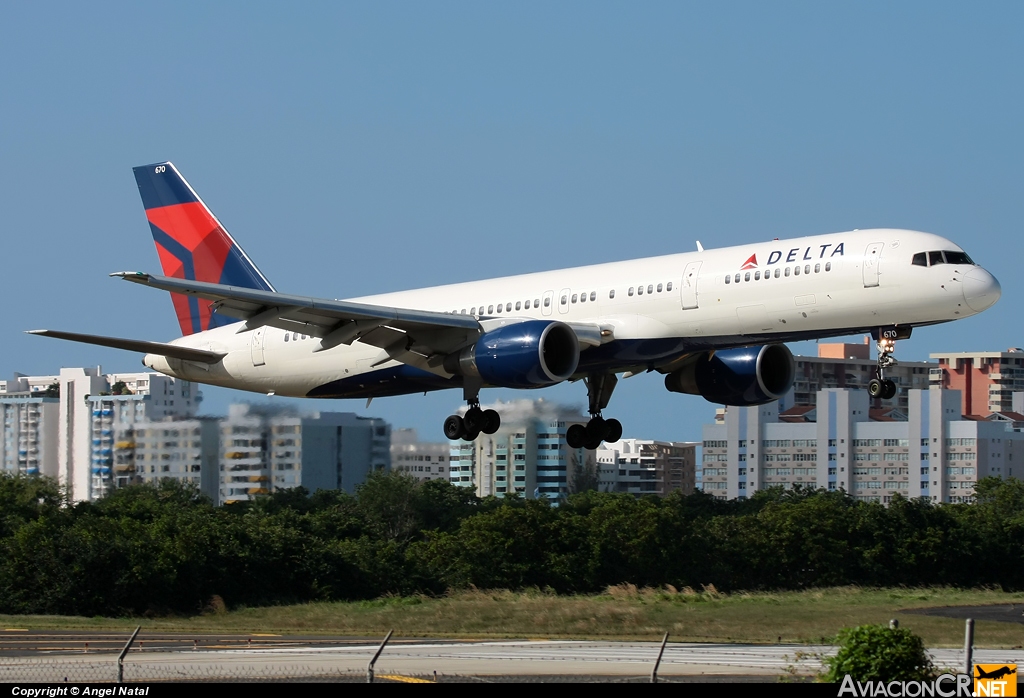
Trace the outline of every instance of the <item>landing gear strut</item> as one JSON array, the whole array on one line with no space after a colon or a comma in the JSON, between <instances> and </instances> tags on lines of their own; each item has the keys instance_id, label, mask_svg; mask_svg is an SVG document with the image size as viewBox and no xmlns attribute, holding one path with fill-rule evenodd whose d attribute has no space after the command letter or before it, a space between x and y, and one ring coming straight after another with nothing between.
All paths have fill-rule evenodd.
<instances>
[{"instance_id":1,"label":"landing gear strut","mask_svg":"<svg viewBox=\"0 0 1024 698\"><path fill-rule=\"evenodd\" d=\"M896 365L897 361L893 357L897 335L897 330L880 330L876 338L878 355L876 373L876 377L871 380L868 385L869 395L873 398L879 398L887 400L893 398L897 392L897 387L894 381L885 378L885 369Z\"/></svg>"},{"instance_id":2,"label":"landing gear strut","mask_svg":"<svg viewBox=\"0 0 1024 698\"><path fill-rule=\"evenodd\" d=\"M570 448L597 449L603 441L612 442L618 441L622 435L622 424L616 419L604 419L600 412L607 406L617 381L615 373L589 374L584 380L588 390L589 413L591 418L586 425L576 424L569 427L566 433L566 441Z\"/></svg>"},{"instance_id":3,"label":"landing gear strut","mask_svg":"<svg viewBox=\"0 0 1024 698\"><path fill-rule=\"evenodd\" d=\"M450 440L474 441L481 432L489 435L497 432L501 423L500 416L494 409L482 410L479 405L479 384L467 383L464 387L464 396L469 406L464 416L450 415L445 421L443 427L445 436Z\"/></svg>"}]
</instances>

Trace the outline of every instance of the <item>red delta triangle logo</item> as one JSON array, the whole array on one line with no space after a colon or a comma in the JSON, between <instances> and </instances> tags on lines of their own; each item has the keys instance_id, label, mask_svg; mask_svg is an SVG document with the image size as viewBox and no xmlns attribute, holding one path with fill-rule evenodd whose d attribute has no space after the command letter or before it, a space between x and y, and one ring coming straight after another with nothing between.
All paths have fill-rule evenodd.
<instances>
[{"instance_id":1,"label":"red delta triangle logo","mask_svg":"<svg viewBox=\"0 0 1024 698\"><path fill-rule=\"evenodd\" d=\"M750 269L756 269L758 265L757 266L756 254L753 254L744 262L740 269L740 271Z\"/></svg>"}]
</instances>

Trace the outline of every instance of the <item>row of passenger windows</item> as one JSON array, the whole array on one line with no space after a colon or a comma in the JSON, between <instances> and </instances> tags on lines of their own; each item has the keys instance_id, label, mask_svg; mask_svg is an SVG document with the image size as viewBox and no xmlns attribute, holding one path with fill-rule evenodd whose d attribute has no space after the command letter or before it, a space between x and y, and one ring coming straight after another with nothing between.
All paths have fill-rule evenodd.
<instances>
[{"instance_id":1,"label":"row of passenger windows","mask_svg":"<svg viewBox=\"0 0 1024 698\"><path fill-rule=\"evenodd\" d=\"M770 279L773 275L771 270L765 270L763 277L760 270L752 272L737 273L733 276L725 276L725 284L738 283L742 281L748 282L752 280ZM798 276L802 273L807 275L812 273L812 265L808 264L809 265L781 268L774 269L774 278L787 277L792 276ZM817 263L813 265L813 273L820 273L822 270L822 263ZM824 263L824 271L829 272L832 268L831 262Z\"/></svg>"},{"instance_id":2,"label":"row of passenger windows","mask_svg":"<svg viewBox=\"0 0 1024 698\"><path fill-rule=\"evenodd\" d=\"M284 342L304 340L312 337L310 335L295 333L286 332L284 336Z\"/></svg>"},{"instance_id":3,"label":"row of passenger windows","mask_svg":"<svg viewBox=\"0 0 1024 698\"><path fill-rule=\"evenodd\" d=\"M663 284L659 283L656 286L652 284L648 284L646 288L646 294L661 293L663 290ZM644 295L645 289L643 285L636 287L636 295ZM664 285L665 292L669 292L672 291L673 285L671 281ZM630 287L628 290L628 296L634 296L634 288ZM612 291L612 295L609 297L614 297L614 291Z\"/></svg>"},{"instance_id":4,"label":"row of passenger windows","mask_svg":"<svg viewBox=\"0 0 1024 698\"><path fill-rule=\"evenodd\" d=\"M541 302L539 298L532 301L528 300L515 302L514 307L514 311L527 310L532 308L536 309L541 307ZM513 312L513 303L509 302L507 303L487 306L486 314L490 315L496 313L509 312ZM470 315L485 314L484 306L473 307L468 310ZM461 311L452 309L451 314L466 314L467 310L464 307ZM550 298L544 298L544 307L549 307L551 300Z\"/></svg>"},{"instance_id":5,"label":"row of passenger windows","mask_svg":"<svg viewBox=\"0 0 1024 698\"><path fill-rule=\"evenodd\" d=\"M933 266L945 263L949 264L968 265L973 265L974 263L966 253L958 251L931 251L916 253L913 257L912 264L919 266Z\"/></svg>"},{"instance_id":6,"label":"row of passenger windows","mask_svg":"<svg viewBox=\"0 0 1024 698\"><path fill-rule=\"evenodd\" d=\"M540 299L502 303L494 305L472 307L468 309L470 315L491 315L498 313L535 309L539 309L541 305ZM596 291L564 294L560 297L560 304L564 306L577 303L596 302L598 296ZM651 294L672 291L673 283L670 281L666 283L650 284L646 285L646 293ZM645 286L637 286L628 288L627 296L644 295L645 291ZM543 307L548 308L551 304L551 297L546 297L543 301ZM467 314L467 308L459 310L452 310L451 314ZM608 293L608 299L615 299L615 290L611 289Z\"/></svg>"}]
</instances>

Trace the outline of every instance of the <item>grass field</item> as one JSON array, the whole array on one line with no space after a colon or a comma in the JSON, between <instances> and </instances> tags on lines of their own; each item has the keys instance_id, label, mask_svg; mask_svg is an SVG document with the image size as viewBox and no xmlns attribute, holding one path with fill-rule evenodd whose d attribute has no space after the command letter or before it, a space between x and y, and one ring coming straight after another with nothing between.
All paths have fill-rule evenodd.
<instances>
[{"instance_id":1,"label":"grass field","mask_svg":"<svg viewBox=\"0 0 1024 698\"><path fill-rule=\"evenodd\" d=\"M904 613L906 609L939 606L1024 603L1024 593L1005 593L997 590L836 588L796 592L720 594L714 591L641 590L622 585L597 596L559 596L539 592L475 591L457 592L443 598L409 597L345 603L316 603L277 607L247 608L191 617L120 619L44 616L0 616L0 628L67 629L129 629L140 623L148 631L308 634L379 636L394 627L397 636L412 637L500 638L657 639L667 630L674 641L773 643L777 642L826 643L843 627L872 623L886 623L892 618L923 637L928 647L962 646L964 621ZM1016 647L1024 643L1024 624L979 621L976 626L977 647Z\"/></svg>"}]
</instances>

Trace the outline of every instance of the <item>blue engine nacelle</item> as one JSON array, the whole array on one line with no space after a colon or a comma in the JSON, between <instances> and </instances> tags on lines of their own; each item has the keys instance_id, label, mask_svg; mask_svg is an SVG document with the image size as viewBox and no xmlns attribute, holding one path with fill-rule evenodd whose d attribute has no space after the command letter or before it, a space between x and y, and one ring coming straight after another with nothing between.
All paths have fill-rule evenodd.
<instances>
[{"instance_id":1,"label":"blue engine nacelle","mask_svg":"<svg viewBox=\"0 0 1024 698\"><path fill-rule=\"evenodd\" d=\"M445 358L444 369L453 374L479 378L487 385L510 388L533 388L549 386L571 378L577 367L580 351L577 336L570 326L558 321L529 320L493 329L480 337L476 343Z\"/></svg>"},{"instance_id":2,"label":"blue engine nacelle","mask_svg":"<svg viewBox=\"0 0 1024 698\"><path fill-rule=\"evenodd\" d=\"M665 376L665 386L670 391L691 394L699 394L712 403L739 406L759 405L781 398L792 386L795 375L795 363L792 353L785 345L776 344L722 350L703 353L693 362Z\"/></svg>"}]
</instances>

